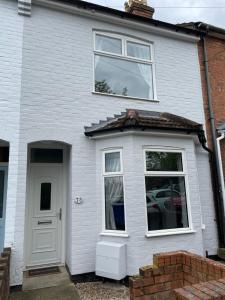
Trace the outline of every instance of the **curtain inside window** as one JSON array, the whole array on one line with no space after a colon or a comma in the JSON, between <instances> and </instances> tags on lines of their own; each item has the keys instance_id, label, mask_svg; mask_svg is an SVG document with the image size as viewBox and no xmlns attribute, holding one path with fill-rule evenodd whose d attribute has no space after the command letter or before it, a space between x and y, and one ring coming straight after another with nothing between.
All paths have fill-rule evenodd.
<instances>
[{"instance_id":1,"label":"curtain inside window","mask_svg":"<svg viewBox=\"0 0 225 300\"><path fill-rule=\"evenodd\" d=\"M149 60L150 58L150 49L148 46L132 43L128 43L128 55L129 55L136 58L145 59ZM138 64L138 68L141 76L145 83L148 85L149 89L148 97L150 100L153 96L152 91L152 71L150 71L149 66L150 65L139 63Z\"/></svg>"},{"instance_id":2,"label":"curtain inside window","mask_svg":"<svg viewBox=\"0 0 225 300\"><path fill-rule=\"evenodd\" d=\"M105 156L105 172L117 172L121 171L120 168L120 152L112 152L110 153L106 153Z\"/></svg>"},{"instance_id":3,"label":"curtain inside window","mask_svg":"<svg viewBox=\"0 0 225 300\"><path fill-rule=\"evenodd\" d=\"M122 176L117 176L115 177L105 177L105 215L106 229L109 230L115 230L117 229L116 224L116 222L114 210L114 206L119 205L121 205L121 209L123 209L124 202L123 195L123 180Z\"/></svg>"},{"instance_id":4,"label":"curtain inside window","mask_svg":"<svg viewBox=\"0 0 225 300\"><path fill-rule=\"evenodd\" d=\"M151 69L152 67L146 64L142 64L138 63L138 66L140 73L141 76L144 81L148 86L148 99L152 99L153 97L153 92L151 86L152 88L152 71L150 71L150 67Z\"/></svg>"}]
</instances>

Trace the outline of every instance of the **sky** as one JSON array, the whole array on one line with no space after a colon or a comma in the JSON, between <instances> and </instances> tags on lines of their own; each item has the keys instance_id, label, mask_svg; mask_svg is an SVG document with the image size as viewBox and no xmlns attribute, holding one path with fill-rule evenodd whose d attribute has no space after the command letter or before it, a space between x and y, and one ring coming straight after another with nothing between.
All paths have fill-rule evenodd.
<instances>
[{"instance_id":1,"label":"sky","mask_svg":"<svg viewBox=\"0 0 225 300\"><path fill-rule=\"evenodd\" d=\"M195 21L200 21L208 23L212 25L220 27L225 28L225 0L148 0L149 5L155 8L154 20L155 19L171 23L179 23ZM98 4L114 8L120 10L124 10L124 0L88 0L88 2L92 2Z\"/></svg>"}]
</instances>

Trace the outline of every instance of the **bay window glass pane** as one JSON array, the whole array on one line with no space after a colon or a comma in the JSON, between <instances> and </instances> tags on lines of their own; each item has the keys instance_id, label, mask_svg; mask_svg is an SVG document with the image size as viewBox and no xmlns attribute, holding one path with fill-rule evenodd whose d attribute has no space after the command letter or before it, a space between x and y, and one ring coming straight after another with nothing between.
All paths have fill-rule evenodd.
<instances>
[{"instance_id":1,"label":"bay window glass pane","mask_svg":"<svg viewBox=\"0 0 225 300\"><path fill-rule=\"evenodd\" d=\"M146 171L183 171L182 159L182 155L181 153L167 152L157 152L147 151L146 154Z\"/></svg>"},{"instance_id":2,"label":"bay window glass pane","mask_svg":"<svg viewBox=\"0 0 225 300\"><path fill-rule=\"evenodd\" d=\"M120 39L110 37L102 35L97 34L96 36L95 43L96 50L103 51L116 54L122 54L122 40Z\"/></svg>"},{"instance_id":3,"label":"bay window glass pane","mask_svg":"<svg viewBox=\"0 0 225 300\"><path fill-rule=\"evenodd\" d=\"M175 177L145 176L146 197L148 228L149 231L154 230L172 229L179 228L184 228L188 227L188 220L187 205L185 187L185 181L184 177Z\"/></svg>"},{"instance_id":4,"label":"bay window glass pane","mask_svg":"<svg viewBox=\"0 0 225 300\"><path fill-rule=\"evenodd\" d=\"M110 153L105 153L105 172L119 172L121 171L120 160L120 152L112 152Z\"/></svg>"},{"instance_id":5,"label":"bay window glass pane","mask_svg":"<svg viewBox=\"0 0 225 300\"><path fill-rule=\"evenodd\" d=\"M133 57L141 59L149 60L151 59L150 46L145 45L137 43L131 42L127 42L127 55Z\"/></svg>"},{"instance_id":6,"label":"bay window glass pane","mask_svg":"<svg viewBox=\"0 0 225 300\"><path fill-rule=\"evenodd\" d=\"M125 230L125 224L124 203L123 182L123 177L121 176L118 176L114 177L105 177L104 179L105 191L105 226L106 230Z\"/></svg>"},{"instance_id":7,"label":"bay window glass pane","mask_svg":"<svg viewBox=\"0 0 225 300\"><path fill-rule=\"evenodd\" d=\"M153 98L152 75L152 66L147 64L124 60L121 59L95 55L95 91L103 93L120 95L124 96L128 96L140 98L151 99Z\"/></svg>"}]
</instances>

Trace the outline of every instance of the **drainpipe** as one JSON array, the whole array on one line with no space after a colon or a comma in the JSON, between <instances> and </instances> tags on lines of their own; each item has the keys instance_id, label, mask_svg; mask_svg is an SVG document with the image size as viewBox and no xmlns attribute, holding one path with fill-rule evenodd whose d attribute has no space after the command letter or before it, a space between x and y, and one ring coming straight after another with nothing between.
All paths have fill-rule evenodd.
<instances>
[{"instance_id":1,"label":"drainpipe","mask_svg":"<svg viewBox=\"0 0 225 300\"><path fill-rule=\"evenodd\" d=\"M213 161L211 165L214 172L213 172L212 176L214 184L214 195L217 215L218 221L217 221L219 237L219 246L224 248L225 244L225 226L224 203L223 192L221 184L222 182L220 167L220 162L216 131L215 120L212 102L212 97L210 81L209 77L209 73L208 58L207 53L205 36L209 30L209 25L202 23L198 24L198 29L205 31L201 34L201 39L203 46L203 55L205 70L205 74L207 89L208 102L209 112L209 119L211 127L212 141L214 150Z\"/></svg>"},{"instance_id":2,"label":"drainpipe","mask_svg":"<svg viewBox=\"0 0 225 300\"><path fill-rule=\"evenodd\" d=\"M221 134L218 138L217 136L217 145L218 153L219 163L220 171L221 185L223 196L223 201L225 201L225 190L224 179L223 168L221 156L221 152L220 141L225 138L225 132L223 131L219 131L220 135ZM224 204L224 210L225 208L225 202Z\"/></svg>"}]
</instances>

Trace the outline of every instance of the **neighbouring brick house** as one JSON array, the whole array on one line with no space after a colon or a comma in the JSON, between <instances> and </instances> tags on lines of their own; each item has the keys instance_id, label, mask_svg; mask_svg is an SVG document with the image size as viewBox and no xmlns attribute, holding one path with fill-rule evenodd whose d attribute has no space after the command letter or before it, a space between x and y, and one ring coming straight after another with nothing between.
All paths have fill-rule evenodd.
<instances>
[{"instance_id":1,"label":"neighbouring brick house","mask_svg":"<svg viewBox=\"0 0 225 300\"><path fill-rule=\"evenodd\" d=\"M225 29L220 28L201 22L194 23L180 24L185 27L193 29L199 32L202 37L198 44L199 60L201 71L201 75L203 96L206 125L207 138L209 147L211 148L218 157L217 167L212 170L212 176L215 176L216 168L219 175L218 182L218 189L221 190L221 200L225 208L225 187L224 183L225 165L225 109ZM225 235L224 230L222 228L221 233L223 240ZM224 223L220 219L221 227L224 228ZM207 78L206 73L208 73L208 86L207 83ZM224 214L220 216L224 220ZM213 139L213 133L214 132L215 136Z\"/></svg>"},{"instance_id":2,"label":"neighbouring brick house","mask_svg":"<svg viewBox=\"0 0 225 300\"><path fill-rule=\"evenodd\" d=\"M100 241L112 248L109 252L113 257L117 245L126 245L123 275L135 275L140 266L148 263L152 254L161 251L174 251L183 249L200 254L216 254L218 242L209 165L209 156L205 146L204 133L205 122L198 55L199 32L152 19L153 9L148 7L143 0L129 1L124 12L77 0L33 0L0 0L0 56L1 60L0 77L0 228L5 245L12 248L11 285L21 285L23 281L23 271L27 269L66 263L71 275L95 272L96 246ZM103 266L107 272L107 262ZM141 7L142 16L138 13Z\"/></svg>"}]
</instances>

